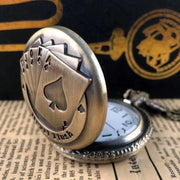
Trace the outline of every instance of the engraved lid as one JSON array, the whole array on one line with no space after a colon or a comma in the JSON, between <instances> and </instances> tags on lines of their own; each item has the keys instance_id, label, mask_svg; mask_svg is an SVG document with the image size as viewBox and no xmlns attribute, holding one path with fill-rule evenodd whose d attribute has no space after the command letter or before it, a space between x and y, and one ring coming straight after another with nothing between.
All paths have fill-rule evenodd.
<instances>
[{"instance_id":1,"label":"engraved lid","mask_svg":"<svg viewBox=\"0 0 180 180\"><path fill-rule=\"evenodd\" d=\"M107 107L107 95L106 86L103 74L99 64L94 54L87 44L74 32L66 28L58 26L46 28L40 30L33 35L28 42L22 57L20 60L21 70L21 81L24 98L32 112L35 120L48 138L64 147L72 149L79 149L87 146L94 142L102 130L106 119Z\"/></svg>"}]
</instances>

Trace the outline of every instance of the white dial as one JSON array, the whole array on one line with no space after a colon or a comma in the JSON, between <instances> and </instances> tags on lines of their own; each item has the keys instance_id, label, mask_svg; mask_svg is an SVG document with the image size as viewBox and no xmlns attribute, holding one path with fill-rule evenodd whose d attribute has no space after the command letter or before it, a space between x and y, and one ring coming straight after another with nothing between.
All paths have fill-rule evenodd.
<instances>
[{"instance_id":1,"label":"white dial","mask_svg":"<svg viewBox=\"0 0 180 180\"><path fill-rule=\"evenodd\" d=\"M138 131L138 129L141 124L141 119L140 114L135 111L135 110L128 107L123 104L111 101L109 102L108 103L108 109L106 121L105 125L101 133L97 139L96 142L102 142L114 140L118 139L124 141L126 141L127 138L133 139L132 133L135 134L132 132Z\"/></svg>"},{"instance_id":2,"label":"white dial","mask_svg":"<svg viewBox=\"0 0 180 180\"><path fill-rule=\"evenodd\" d=\"M63 148L58 148L60 152L71 159L75 159L82 162L91 163L102 163L113 162L118 161L133 154L135 152L143 147L151 137L153 128L151 121L147 113L141 109L135 108L128 104L124 103L120 101L115 101L113 100L108 102L108 109L106 121L104 128L99 136L94 143L87 147L83 149L79 150L70 150ZM57 145L54 146L57 147Z\"/></svg>"}]
</instances>

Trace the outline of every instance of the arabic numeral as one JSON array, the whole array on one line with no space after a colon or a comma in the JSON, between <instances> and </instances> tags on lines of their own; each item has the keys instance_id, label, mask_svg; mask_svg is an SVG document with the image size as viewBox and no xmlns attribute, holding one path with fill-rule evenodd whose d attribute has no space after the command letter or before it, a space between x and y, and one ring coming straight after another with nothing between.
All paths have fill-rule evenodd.
<instances>
[{"instance_id":1,"label":"arabic numeral","mask_svg":"<svg viewBox=\"0 0 180 180\"><path fill-rule=\"evenodd\" d=\"M126 127L127 127L133 123L132 121L128 120L127 120L123 123L121 124Z\"/></svg>"},{"instance_id":2,"label":"arabic numeral","mask_svg":"<svg viewBox=\"0 0 180 180\"><path fill-rule=\"evenodd\" d=\"M117 113L121 111L123 110L119 107L114 107L110 109L112 111L116 113Z\"/></svg>"}]
</instances>

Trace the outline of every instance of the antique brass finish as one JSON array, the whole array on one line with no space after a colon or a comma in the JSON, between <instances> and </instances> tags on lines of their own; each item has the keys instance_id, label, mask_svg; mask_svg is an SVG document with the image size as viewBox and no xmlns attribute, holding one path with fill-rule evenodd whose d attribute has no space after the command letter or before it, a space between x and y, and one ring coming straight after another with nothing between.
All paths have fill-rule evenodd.
<instances>
[{"instance_id":1,"label":"antique brass finish","mask_svg":"<svg viewBox=\"0 0 180 180\"><path fill-rule=\"evenodd\" d=\"M26 48L20 61L21 66L22 78L23 95L38 123L43 130L45 135L53 141L60 143L61 146L76 149L85 147L95 141L102 129L105 123L107 107L107 95L104 77L99 64L95 56L91 50L81 38L69 29L62 27L52 27L50 28L44 28L33 35L28 42Z\"/></svg>"},{"instance_id":2,"label":"antique brass finish","mask_svg":"<svg viewBox=\"0 0 180 180\"><path fill-rule=\"evenodd\" d=\"M88 46L75 32L63 27L58 26L54 27L46 28L40 30L31 37L27 44L24 52L20 60L21 72L21 82L24 98L27 103L34 118L43 132L50 140L57 150L69 158L84 162L97 163L104 163L118 161L136 152L147 143L152 133L152 123L147 113L140 109L119 101L111 100L108 103L106 87L104 76L97 60L91 49Z\"/></svg>"}]
</instances>

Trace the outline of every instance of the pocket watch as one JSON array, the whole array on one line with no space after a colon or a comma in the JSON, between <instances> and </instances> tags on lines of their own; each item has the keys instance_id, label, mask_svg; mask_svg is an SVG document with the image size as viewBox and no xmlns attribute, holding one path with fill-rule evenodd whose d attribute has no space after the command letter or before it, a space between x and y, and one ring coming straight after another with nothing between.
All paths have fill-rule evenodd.
<instances>
[{"instance_id":1,"label":"pocket watch","mask_svg":"<svg viewBox=\"0 0 180 180\"><path fill-rule=\"evenodd\" d=\"M21 74L21 83L23 95L35 121L44 134L58 151L65 156L78 161L90 163L105 163L118 161L135 153L144 146L152 135L153 128L151 120L148 114L142 108L131 105L129 100L120 101L116 100L108 100L105 80L100 66L94 54L85 41L74 32L64 27L58 26L42 28L32 36L27 43L26 47L20 60Z\"/></svg>"}]
</instances>

